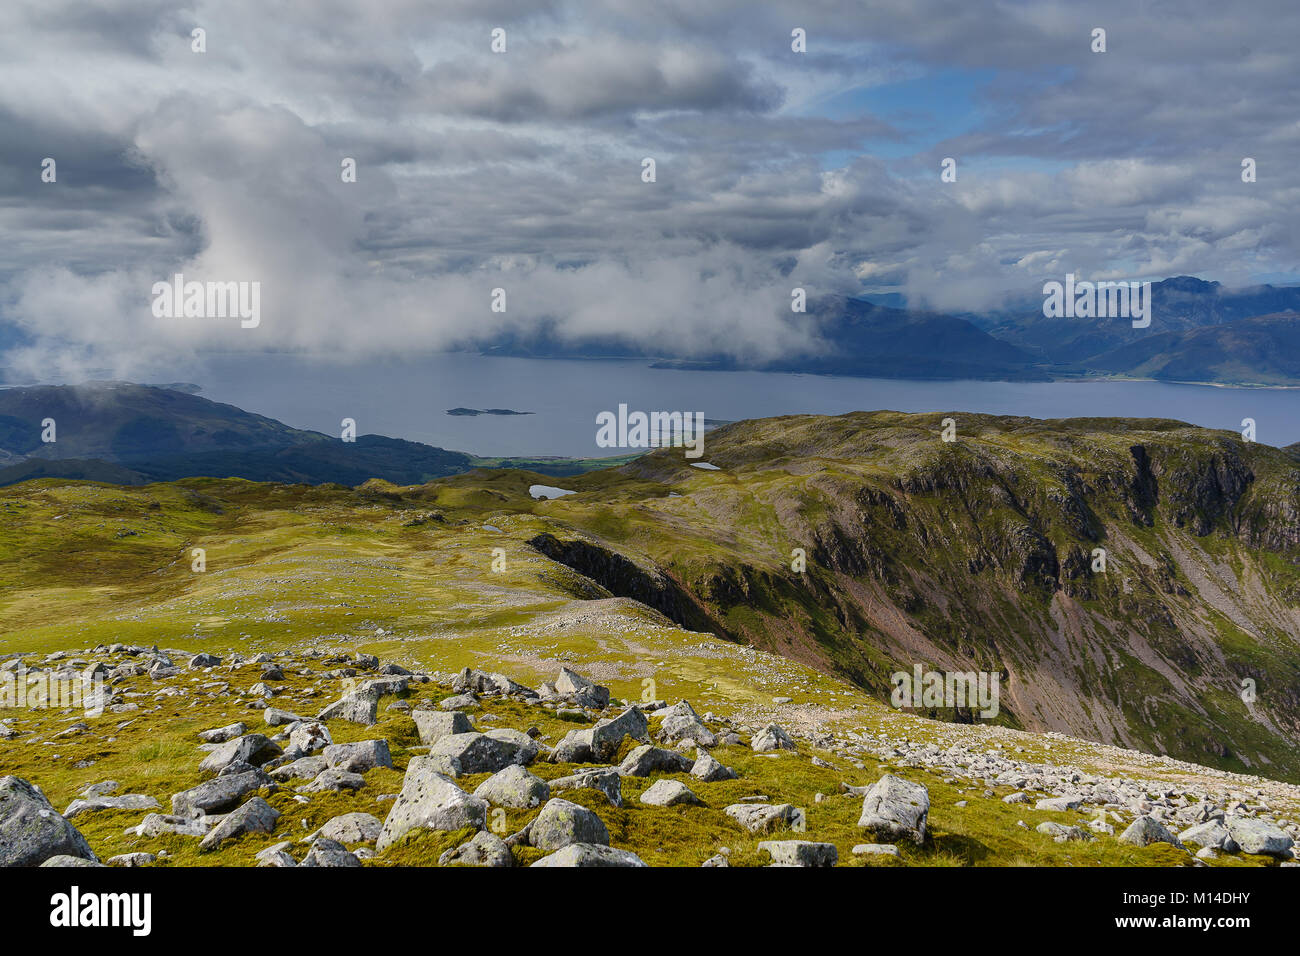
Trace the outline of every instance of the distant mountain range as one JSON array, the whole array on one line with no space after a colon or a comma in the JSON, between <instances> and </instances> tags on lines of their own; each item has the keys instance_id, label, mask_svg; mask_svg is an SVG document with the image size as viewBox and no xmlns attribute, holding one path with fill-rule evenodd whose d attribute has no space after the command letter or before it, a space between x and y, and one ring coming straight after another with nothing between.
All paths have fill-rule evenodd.
<instances>
[{"instance_id":1,"label":"distant mountain range","mask_svg":"<svg viewBox=\"0 0 1300 956\"><path fill-rule=\"evenodd\" d=\"M1041 300L1025 304L1021 314L1006 314L985 329L993 336L1020 347L1055 375L1122 375L1173 381L1214 382L1228 384L1300 384L1300 363L1296 359L1300 338L1300 287L1261 286L1226 290L1219 283L1183 276L1152 283L1152 322L1149 328L1135 329L1128 319L1048 319L1042 315Z\"/></svg>"},{"instance_id":2,"label":"distant mountain range","mask_svg":"<svg viewBox=\"0 0 1300 956\"><path fill-rule=\"evenodd\" d=\"M823 347L771 360L744 363L728 355L682 356L638 348L620 340L595 337L575 343L560 339L554 323L542 322L530 335L514 334L495 343L485 354L559 358L646 358L663 367L721 370L744 369L911 379L960 379L1042 381L1062 378L1123 376L1165 380L1257 385L1300 384L1300 287L1259 286L1232 290L1188 275L1152 283L1152 322L1148 328L1134 329L1129 318L1045 318L1042 294L1029 294L995 311L942 313L896 308L906 302L900 295L810 298L805 322Z\"/></svg>"}]
</instances>

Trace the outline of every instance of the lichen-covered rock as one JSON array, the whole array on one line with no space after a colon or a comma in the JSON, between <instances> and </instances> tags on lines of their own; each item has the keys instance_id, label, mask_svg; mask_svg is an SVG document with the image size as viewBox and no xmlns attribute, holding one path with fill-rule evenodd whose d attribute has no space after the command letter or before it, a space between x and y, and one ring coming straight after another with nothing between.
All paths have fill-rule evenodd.
<instances>
[{"instance_id":1,"label":"lichen-covered rock","mask_svg":"<svg viewBox=\"0 0 1300 956\"><path fill-rule=\"evenodd\" d=\"M312 780L327 768L325 757L320 755L303 757L286 764L282 764L269 771L269 776L281 782L286 782L296 779Z\"/></svg>"},{"instance_id":2,"label":"lichen-covered rock","mask_svg":"<svg viewBox=\"0 0 1300 956\"><path fill-rule=\"evenodd\" d=\"M609 835L604 823L594 812L561 798L552 798L543 807L537 818L533 821L529 836L529 845L552 852L572 843L583 843L609 845Z\"/></svg>"},{"instance_id":3,"label":"lichen-covered rock","mask_svg":"<svg viewBox=\"0 0 1300 956\"><path fill-rule=\"evenodd\" d=\"M548 781L552 794L577 789L592 789L604 794L611 805L622 808L621 779L617 769L610 767L581 770L574 774Z\"/></svg>"},{"instance_id":4,"label":"lichen-covered rock","mask_svg":"<svg viewBox=\"0 0 1300 956\"><path fill-rule=\"evenodd\" d=\"M1089 834L1078 826L1068 826L1052 821L1047 821L1040 824L1035 828L1037 832L1054 837L1054 841L1060 843L1075 841L1085 841L1090 838Z\"/></svg>"},{"instance_id":5,"label":"lichen-covered rock","mask_svg":"<svg viewBox=\"0 0 1300 956\"><path fill-rule=\"evenodd\" d=\"M1204 822L1184 830L1178 834L1179 841L1185 844L1190 842L1200 847L1210 847L1216 849L1224 849L1230 852L1237 852L1237 844L1232 841L1228 830L1221 821L1216 819Z\"/></svg>"},{"instance_id":6,"label":"lichen-covered rock","mask_svg":"<svg viewBox=\"0 0 1300 956\"><path fill-rule=\"evenodd\" d=\"M375 847L380 853L414 829L448 831L466 828L484 829L488 806L487 802L460 789L451 778L438 771L438 762L427 757L412 757L405 775L402 790L389 813Z\"/></svg>"},{"instance_id":7,"label":"lichen-covered rock","mask_svg":"<svg viewBox=\"0 0 1300 956\"><path fill-rule=\"evenodd\" d=\"M359 689L328 706L318 714L318 720L327 720L338 719L370 726L376 723L378 704L381 695L376 688Z\"/></svg>"},{"instance_id":8,"label":"lichen-covered rock","mask_svg":"<svg viewBox=\"0 0 1300 956\"><path fill-rule=\"evenodd\" d=\"M165 834L170 834L191 837L203 837L214 824L213 818L149 813L139 825L125 830L128 835L153 838Z\"/></svg>"},{"instance_id":9,"label":"lichen-covered rock","mask_svg":"<svg viewBox=\"0 0 1300 956\"><path fill-rule=\"evenodd\" d=\"M834 844L795 840L785 841L763 841L758 844L757 849L768 854L774 866L819 867L832 867L838 862L838 850Z\"/></svg>"},{"instance_id":10,"label":"lichen-covered rock","mask_svg":"<svg viewBox=\"0 0 1300 956\"><path fill-rule=\"evenodd\" d=\"M105 864L93 859L67 855L57 855L47 859L38 865L43 868L88 867L95 867L104 868Z\"/></svg>"},{"instance_id":11,"label":"lichen-covered rock","mask_svg":"<svg viewBox=\"0 0 1300 956\"><path fill-rule=\"evenodd\" d=\"M867 789L858 826L890 839L908 838L919 845L925 842L929 807L928 788L891 774L887 774Z\"/></svg>"},{"instance_id":12,"label":"lichen-covered rock","mask_svg":"<svg viewBox=\"0 0 1300 956\"><path fill-rule=\"evenodd\" d=\"M300 788L300 792L309 793L340 792L346 790L358 790L365 786L365 778L360 774L335 768L327 768L319 773L308 785Z\"/></svg>"},{"instance_id":13,"label":"lichen-covered rock","mask_svg":"<svg viewBox=\"0 0 1300 956\"><path fill-rule=\"evenodd\" d=\"M75 857L98 863L98 859L85 839L75 826L58 814L38 787L17 776L0 777L0 867L37 866L52 858L62 856Z\"/></svg>"},{"instance_id":14,"label":"lichen-covered rock","mask_svg":"<svg viewBox=\"0 0 1300 956\"><path fill-rule=\"evenodd\" d=\"M353 812L331 818L317 833L316 837L328 839L344 844L349 844L376 841L382 831L383 823L376 817L368 813L360 812Z\"/></svg>"},{"instance_id":15,"label":"lichen-covered rock","mask_svg":"<svg viewBox=\"0 0 1300 956\"><path fill-rule=\"evenodd\" d=\"M509 867L514 865L514 858L509 848L502 839L488 831L484 830L476 834L473 838L457 847L444 852L439 859L439 865L453 865L491 867Z\"/></svg>"},{"instance_id":16,"label":"lichen-covered rock","mask_svg":"<svg viewBox=\"0 0 1300 956\"><path fill-rule=\"evenodd\" d=\"M679 781L664 779L660 779L653 784L640 796L640 803L655 806L698 805L701 801L691 790Z\"/></svg>"},{"instance_id":17,"label":"lichen-covered rock","mask_svg":"<svg viewBox=\"0 0 1300 956\"><path fill-rule=\"evenodd\" d=\"M332 736L324 723L316 720L306 720L292 725L289 731L289 745L285 752L286 757L297 759L313 754L332 744Z\"/></svg>"},{"instance_id":18,"label":"lichen-covered rock","mask_svg":"<svg viewBox=\"0 0 1300 956\"><path fill-rule=\"evenodd\" d=\"M373 739L363 741L341 744L333 744L325 747L323 754L328 766L332 768L355 773L363 773L369 770L382 767L391 769L393 765L387 739Z\"/></svg>"},{"instance_id":19,"label":"lichen-covered rock","mask_svg":"<svg viewBox=\"0 0 1300 956\"><path fill-rule=\"evenodd\" d=\"M261 770L255 769L240 773L217 777L190 789L173 795L171 799L173 814L188 816L219 812L233 808L244 797L264 787L275 789L275 782Z\"/></svg>"},{"instance_id":20,"label":"lichen-covered rock","mask_svg":"<svg viewBox=\"0 0 1300 956\"><path fill-rule=\"evenodd\" d=\"M296 867L297 863L288 851L292 844L288 841L283 841L258 852L255 856L259 867L288 868Z\"/></svg>"},{"instance_id":21,"label":"lichen-covered rock","mask_svg":"<svg viewBox=\"0 0 1300 956\"><path fill-rule=\"evenodd\" d=\"M735 779L737 775L733 769L724 765L710 754L701 753L690 769L690 775L704 782L714 782L724 780Z\"/></svg>"},{"instance_id":22,"label":"lichen-covered rock","mask_svg":"<svg viewBox=\"0 0 1300 956\"><path fill-rule=\"evenodd\" d=\"M299 865L301 867L316 867L355 868L363 866L361 861L342 844L332 839L321 837L313 841L308 853Z\"/></svg>"},{"instance_id":23,"label":"lichen-covered rock","mask_svg":"<svg viewBox=\"0 0 1300 956\"><path fill-rule=\"evenodd\" d=\"M751 739L751 748L755 753L769 752L781 749L796 750L797 746L791 737L778 724L770 723Z\"/></svg>"},{"instance_id":24,"label":"lichen-covered rock","mask_svg":"<svg viewBox=\"0 0 1300 956\"><path fill-rule=\"evenodd\" d=\"M567 845L559 850L533 863L532 867L643 867L647 865L634 853L600 844L580 844L576 843Z\"/></svg>"},{"instance_id":25,"label":"lichen-covered rock","mask_svg":"<svg viewBox=\"0 0 1300 956\"><path fill-rule=\"evenodd\" d=\"M306 722L309 719L281 709L266 707L263 712L263 720L270 727Z\"/></svg>"},{"instance_id":26,"label":"lichen-covered rock","mask_svg":"<svg viewBox=\"0 0 1300 956\"><path fill-rule=\"evenodd\" d=\"M1161 822L1148 815L1138 817L1117 839L1122 843L1142 847L1157 842L1162 842L1181 848L1183 844Z\"/></svg>"},{"instance_id":27,"label":"lichen-covered rock","mask_svg":"<svg viewBox=\"0 0 1300 956\"><path fill-rule=\"evenodd\" d=\"M237 763L258 766L281 754L281 748L262 734L256 733L242 736L217 745L200 764L200 771L211 773L218 773L229 766Z\"/></svg>"},{"instance_id":28,"label":"lichen-covered rock","mask_svg":"<svg viewBox=\"0 0 1300 956\"><path fill-rule=\"evenodd\" d=\"M224 743L244 735L247 731L246 725L242 722L238 722L223 727L206 730L199 733L198 737L205 743Z\"/></svg>"},{"instance_id":29,"label":"lichen-covered rock","mask_svg":"<svg viewBox=\"0 0 1300 956\"><path fill-rule=\"evenodd\" d=\"M619 774L625 776L646 777L654 773L682 773L689 772L693 766L693 761L685 755L650 745L641 745L631 750L618 768Z\"/></svg>"},{"instance_id":30,"label":"lichen-covered rock","mask_svg":"<svg viewBox=\"0 0 1300 956\"><path fill-rule=\"evenodd\" d=\"M245 833L256 832L269 833L273 830L281 814L260 797L254 796L250 800L228 815L202 839L199 845L199 852L208 852L218 849L224 842L237 838Z\"/></svg>"},{"instance_id":31,"label":"lichen-covered rock","mask_svg":"<svg viewBox=\"0 0 1300 956\"><path fill-rule=\"evenodd\" d=\"M767 832L784 827L795 826L803 817L803 811L790 804L778 804L746 803L730 805L723 809L725 813L750 832Z\"/></svg>"},{"instance_id":32,"label":"lichen-covered rock","mask_svg":"<svg viewBox=\"0 0 1300 956\"><path fill-rule=\"evenodd\" d=\"M559 675L554 682L554 690L559 695L573 698L578 705L601 711L609 704L610 694L609 689L598 684L566 667L562 667Z\"/></svg>"},{"instance_id":33,"label":"lichen-covered rock","mask_svg":"<svg viewBox=\"0 0 1300 956\"><path fill-rule=\"evenodd\" d=\"M1240 848L1241 852L1252 854L1263 854L1281 857L1289 856L1288 852L1294 844L1294 840L1277 826L1259 818L1230 816L1226 819L1225 825L1230 837Z\"/></svg>"},{"instance_id":34,"label":"lichen-covered rock","mask_svg":"<svg viewBox=\"0 0 1300 956\"><path fill-rule=\"evenodd\" d=\"M124 794L117 796L96 796L74 800L63 813L64 818L70 820L83 814L109 810L151 810L161 807L157 800L147 795L139 794Z\"/></svg>"},{"instance_id":35,"label":"lichen-covered rock","mask_svg":"<svg viewBox=\"0 0 1300 956\"><path fill-rule=\"evenodd\" d=\"M493 775L475 789L474 795L487 801L494 806L521 809L529 809L542 805L550 797L550 787L546 782L519 765L511 765Z\"/></svg>"},{"instance_id":36,"label":"lichen-covered rock","mask_svg":"<svg viewBox=\"0 0 1300 956\"><path fill-rule=\"evenodd\" d=\"M460 711L445 711L421 709L412 712L411 716L416 725L421 743L427 745L436 744L442 737L474 732L475 728L467 715Z\"/></svg>"},{"instance_id":37,"label":"lichen-covered rock","mask_svg":"<svg viewBox=\"0 0 1300 956\"><path fill-rule=\"evenodd\" d=\"M558 763L579 763L608 762L614 758L624 738L629 736L642 743L649 743L647 719L636 706L631 706L614 718L600 721L591 728L569 732L556 746L552 759Z\"/></svg>"},{"instance_id":38,"label":"lichen-covered rock","mask_svg":"<svg viewBox=\"0 0 1300 956\"><path fill-rule=\"evenodd\" d=\"M710 748L717 745L717 737L696 717L689 715L672 715L665 718L659 727L659 738L661 742L672 744L689 741L701 746Z\"/></svg>"},{"instance_id":39,"label":"lichen-covered rock","mask_svg":"<svg viewBox=\"0 0 1300 956\"><path fill-rule=\"evenodd\" d=\"M444 736L431 746L427 758L437 763L440 772L456 777L479 773L494 773L512 764L527 762L529 751L521 749L519 741L498 733L494 735L474 732ZM536 747L526 735L518 735L529 740L532 755L536 756Z\"/></svg>"}]
</instances>

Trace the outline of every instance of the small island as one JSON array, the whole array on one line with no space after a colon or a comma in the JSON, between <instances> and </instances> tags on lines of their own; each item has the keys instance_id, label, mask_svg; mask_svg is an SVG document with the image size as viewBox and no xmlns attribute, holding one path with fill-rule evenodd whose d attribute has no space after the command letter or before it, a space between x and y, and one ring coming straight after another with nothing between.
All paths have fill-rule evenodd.
<instances>
[{"instance_id":1,"label":"small island","mask_svg":"<svg viewBox=\"0 0 1300 956\"><path fill-rule=\"evenodd\" d=\"M446 414L457 416L475 416L484 414L493 415L530 415L535 413L528 411L519 411L508 409L476 409L461 407L446 410Z\"/></svg>"}]
</instances>

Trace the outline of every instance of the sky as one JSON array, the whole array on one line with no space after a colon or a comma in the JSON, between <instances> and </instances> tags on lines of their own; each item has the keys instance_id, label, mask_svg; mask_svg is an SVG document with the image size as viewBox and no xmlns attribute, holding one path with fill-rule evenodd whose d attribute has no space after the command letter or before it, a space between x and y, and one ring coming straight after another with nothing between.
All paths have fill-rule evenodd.
<instances>
[{"instance_id":1,"label":"sky","mask_svg":"<svg viewBox=\"0 0 1300 956\"><path fill-rule=\"evenodd\" d=\"M204 351L299 351L369 358L484 345L546 322L565 340L604 336L679 353L762 359L809 347L809 318L790 311L791 294L903 293L911 304L940 310L985 310L1065 276L1138 280L1190 274L1232 285L1300 281L1300 72L1294 68L1300 4L1260 0L1243 10L1217 1L1020 2L661 0L425 0L220 2L8 0L0 7L0 342L13 341L0 363L46 381L94 368L121 378ZM259 282L262 316L254 329L232 319L155 316L152 289L178 272L190 281ZM1241 181L1244 157L1256 160L1256 182ZM943 159L956 160L956 182L941 181ZM356 182L343 182L343 159L356 160ZM44 159L55 159L56 181L41 180ZM505 311L492 311L493 289L505 289ZM1095 28L1105 29L1106 52L1093 52ZM655 160L655 182L643 182L644 159ZM493 51L493 30L504 30L505 52ZM193 30L204 30L205 52L195 52Z\"/></svg>"}]
</instances>

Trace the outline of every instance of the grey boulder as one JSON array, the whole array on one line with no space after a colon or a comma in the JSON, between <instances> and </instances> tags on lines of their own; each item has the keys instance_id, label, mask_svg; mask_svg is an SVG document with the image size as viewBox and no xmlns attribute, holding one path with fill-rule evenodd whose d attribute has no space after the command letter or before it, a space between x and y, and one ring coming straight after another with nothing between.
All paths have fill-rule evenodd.
<instances>
[{"instance_id":1,"label":"grey boulder","mask_svg":"<svg viewBox=\"0 0 1300 956\"><path fill-rule=\"evenodd\" d=\"M1246 817L1227 817L1225 824L1231 839L1240 847L1240 851L1249 854L1263 854L1282 857L1288 856L1288 852L1294 844L1294 840L1278 827L1262 819Z\"/></svg>"},{"instance_id":2,"label":"grey boulder","mask_svg":"<svg viewBox=\"0 0 1300 956\"><path fill-rule=\"evenodd\" d=\"M929 804L928 788L891 774L887 774L867 789L858 826L892 840L907 838L918 844L925 843Z\"/></svg>"},{"instance_id":3,"label":"grey boulder","mask_svg":"<svg viewBox=\"0 0 1300 956\"><path fill-rule=\"evenodd\" d=\"M173 795L171 799L173 814L188 816L219 812L232 808L244 797L264 787L275 789L274 781L260 770L254 769L240 773L217 777L188 790Z\"/></svg>"},{"instance_id":4,"label":"grey boulder","mask_svg":"<svg viewBox=\"0 0 1300 956\"><path fill-rule=\"evenodd\" d=\"M512 764L527 762L529 750L522 750L519 741L494 731L494 735L475 732L444 736L430 747L428 758L439 765L440 772L455 777L479 773L494 773ZM536 745L525 735L519 734L529 740L532 756L536 755Z\"/></svg>"},{"instance_id":5,"label":"grey boulder","mask_svg":"<svg viewBox=\"0 0 1300 956\"><path fill-rule=\"evenodd\" d=\"M790 804L779 804L743 803L724 807L724 813L750 832L769 832L776 829L794 826L804 817L803 811Z\"/></svg>"},{"instance_id":6,"label":"grey boulder","mask_svg":"<svg viewBox=\"0 0 1300 956\"><path fill-rule=\"evenodd\" d=\"M824 867L834 866L838 859L838 850L834 844L795 840L765 841L759 843L757 849L768 854L772 861L773 866Z\"/></svg>"},{"instance_id":7,"label":"grey boulder","mask_svg":"<svg viewBox=\"0 0 1300 956\"><path fill-rule=\"evenodd\" d=\"M16 776L0 777L0 867L37 866L54 857L66 856L81 858L97 864L98 859L81 833L55 810L38 786Z\"/></svg>"},{"instance_id":8,"label":"grey boulder","mask_svg":"<svg viewBox=\"0 0 1300 956\"><path fill-rule=\"evenodd\" d=\"M1180 841L1159 821L1148 815L1138 817L1117 839L1120 843L1142 847L1158 842L1166 843L1176 847L1182 848Z\"/></svg>"},{"instance_id":9,"label":"grey boulder","mask_svg":"<svg viewBox=\"0 0 1300 956\"><path fill-rule=\"evenodd\" d=\"M362 812L353 812L331 818L318 832L315 836L345 844L372 842L376 841L382 831L383 823L375 816Z\"/></svg>"},{"instance_id":10,"label":"grey boulder","mask_svg":"<svg viewBox=\"0 0 1300 956\"><path fill-rule=\"evenodd\" d=\"M300 793L308 793L340 792L344 790L358 790L365 786L365 778L360 774L335 768L327 768L319 773L310 783L298 789Z\"/></svg>"},{"instance_id":11,"label":"grey boulder","mask_svg":"<svg viewBox=\"0 0 1300 956\"><path fill-rule=\"evenodd\" d=\"M442 738L447 736L474 732L475 728L467 715L460 711L439 711L422 709L411 712L411 716L416 725L421 743L427 745L435 744Z\"/></svg>"},{"instance_id":12,"label":"grey boulder","mask_svg":"<svg viewBox=\"0 0 1300 956\"><path fill-rule=\"evenodd\" d=\"M323 755L329 767L353 773L363 773L369 770L382 767L391 769L393 765L387 739L373 739L364 741L342 744L332 744L324 748Z\"/></svg>"},{"instance_id":13,"label":"grey boulder","mask_svg":"<svg viewBox=\"0 0 1300 956\"><path fill-rule=\"evenodd\" d=\"M724 780L735 779L737 775L734 770L724 765L710 754L701 753L690 769L690 775L704 782L714 782Z\"/></svg>"},{"instance_id":14,"label":"grey boulder","mask_svg":"<svg viewBox=\"0 0 1300 956\"><path fill-rule=\"evenodd\" d=\"M281 754L281 748L262 734L255 733L242 736L217 745L200 764L200 771L218 773L230 766L239 763L258 766Z\"/></svg>"},{"instance_id":15,"label":"grey boulder","mask_svg":"<svg viewBox=\"0 0 1300 956\"><path fill-rule=\"evenodd\" d=\"M356 691L331 704L321 711L317 719L322 720L338 719L370 726L376 722L378 703L381 695L376 687Z\"/></svg>"},{"instance_id":16,"label":"grey boulder","mask_svg":"<svg viewBox=\"0 0 1300 956\"><path fill-rule=\"evenodd\" d=\"M299 865L301 867L328 867L341 868L345 867L354 868L363 866L361 861L341 843L324 837L320 837L313 841L308 853Z\"/></svg>"},{"instance_id":17,"label":"grey boulder","mask_svg":"<svg viewBox=\"0 0 1300 956\"><path fill-rule=\"evenodd\" d=\"M412 757L408 766L401 791L388 815L375 847L381 852L411 831L417 829L448 831L467 828L484 829L488 805L485 801L460 789L451 778L438 771L438 762L429 757Z\"/></svg>"},{"instance_id":18,"label":"grey boulder","mask_svg":"<svg viewBox=\"0 0 1300 956\"><path fill-rule=\"evenodd\" d=\"M490 867L509 867L514 865L514 859L510 849L502 839L488 831L484 830L476 834L473 838L453 849L444 852L439 859L439 865L452 865Z\"/></svg>"},{"instance_id":19,"label":"grey boulder","mask_svg":"<svg viewBox=\"0 0 1300 956\"><path fill-rule=\"evenodd\" d=\"M594 812L561 798L552 798L543 806L542 810L532 823L529 835L529 845L548 851L554 851L572 843L582 843L608 845L609 835L604 823Z\"/></svg>"},{"instance_id":20,"label":"grey boulder","mask_svg":"<svg viewBox=\"0 0 1300 956\"><path fill-rule=\"evenodd\" d=\"M477 787L473 794L495 806L519 809L530 809L541 805L549 799L550 787L546 782L519 765L511 765L498 772Z\"/></svg>"},{"instance_id":21,"label":"grey boulder","mask_svg":"<svg viewBox=\"0 0 1300 956\"><path fill-rule=\"evenodd\" d=\"M97 796L74 800L63 813L64 819L72 819L82 814L108 810L147 810L158 809L161 805L152 797L141 794L125 794L118 796Z\"/></svg>"},{"instance_id":22,"label":"grey boulder","mask_svg":"<svg viewBox=\"0 0 1300 956\"><path fill-rule=\"evenodd\" d=\"M649 743L647 719L637 707L632 706L614 718L600 721L591 728L569 732L556 746L552 759L558 763L579 763L608 762L614 758L624 738L629 736L643 743Z\"/></svg>"},{"instance_id":23,"label":"grey boulder","mask_svg":"<svg viewBox=\"0 0 1300 956\"><path fill-rule=\"evenodd\" d=\"M198 738L207 743L223 743L244 735L248 731L246 726L242 721L222 727L206 730L199 733Z\"/></svg>"},{"instance_id":24,"label":"grey boulder","mask_svg":"<svg viewBox=\"0 0 1300 956\"><path fill-rule=\"evenodd\" d=\"M645 863L634 853L600 844L571 844L533 863L532 867L646 867Z\"/></svg>"},{"instance_id":25,"label":"grey boulder","mask_svg":"<svg viewBox=\"0 0 1300 956\"><path fill-rule=\"evenodd\" d=\"M679 781L665 779L661 779L652 784L640 797L641 803L653 806L697 805L702 802L691 790Z\"/></svg>"},{"instance_id":26,"label":"grey boulder","mask_svg":"<svg viewBox=\"0 0 1300 956\"><path fill-rule=\"evenodd\" d=\"M271 833L281 814L260 797L255 796L242 806L228 815L202 839L199 845L199 852L209 852L218 848L225 842L251 832Z\"/></svg>"},{"instance_id":27,"label":"grey boulder","mask_svg":"<svg viewBox=\"0 0 1300 956\"><path fill-rule=\"evenodd\" d=\"M751 747L754 752L763 753L782 749L791 750L797 750L795 742L780 726L771 722L751 739Z\"/></svg>"},{"instance_id":28,"label":"grey boulder","mask_svg":"<svg viewBox=\"0 0 1300 956\"><path fill-rule=\"evenodd\" d=\"M623 776L646 777L654 773L687 773L693 768L693 761L685 755L650 745L641 745L631 750L618 768L618 773Z\"/></svg>"},{"instance_id":29,"label":"grey boulder","mask_svg":"<svg viewBox=\"0 0 1300 956\"><path fill-rule=\"evenodd\" d=\"M614 767L586 769L574 774L549 781L551 793L556 793L578 789L593 789L603 794L611 805L622 808L621 779L620 774Z\"/></svg>"}]
</instances>

